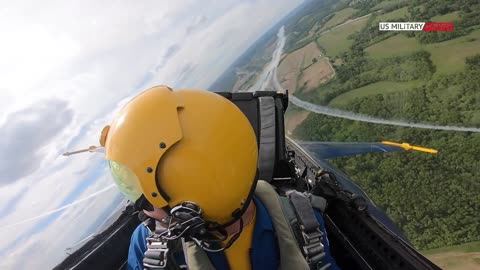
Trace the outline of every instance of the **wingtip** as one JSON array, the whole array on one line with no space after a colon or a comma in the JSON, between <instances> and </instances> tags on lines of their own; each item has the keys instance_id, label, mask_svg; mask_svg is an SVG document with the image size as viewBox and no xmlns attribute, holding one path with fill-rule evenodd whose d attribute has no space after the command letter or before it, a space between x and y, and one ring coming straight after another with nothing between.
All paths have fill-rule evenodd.
<instances>
[{"instance_id":1,"label":"wingtip","mask_svg":"<svg viewBox=\"0 0 480 270\"><path fill-rule=\"evenodd\" d=\"M401 147L405 150L414 150L428 153L433 154L437 154L438 152L438 150L431 148L420 146L411 145L411 144L403 142L404 143L400 143L388 141L383 141L380 143L387 145L391 145Z\"/></svg>"}]
</instances>

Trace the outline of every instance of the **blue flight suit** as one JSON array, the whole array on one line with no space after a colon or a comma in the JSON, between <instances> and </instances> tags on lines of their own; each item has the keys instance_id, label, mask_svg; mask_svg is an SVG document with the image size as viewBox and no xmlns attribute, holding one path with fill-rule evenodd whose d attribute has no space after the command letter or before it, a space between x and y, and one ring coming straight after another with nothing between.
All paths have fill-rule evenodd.
<instances>
[{"instance_id":1,"label":"blue flight suit","mask_svg":"<svg viewBox=\"0 0 480 270\"><path fill-rule=\"evenodd\" d=\"M280 261L279 249L273 225L267 210L261 201L254 196L253 199L256 206L256 219L252 239L252 246L250 250L250 257L252 270L274 270L278 269ZM141 223L136 229L132 235L131 240L128 257L127 269L142 270L143 257L146 249L146 239L149 233L147 228ZM332 270L340 269L335 262L330 252L323 219L319 211L314 209L315 215L319 223L324 236L321 243L324 245L326 255L322 261L322 265L329 263L332 265L327 269ZM229 270L227 259L223 252L218 252L214 253L206 252L213 266L218 270Z\"/></svg>"},{"instance_id":2,"label":"blue flight suit","mask_svg":"<svg viewBox=\"0 0 480 270\"><path fill-rule=\"evenodd\" d=\"M131 237L131 239L128 253L127 266L127 270L143 270L143 260L144 254L146 250L146 238L148 237L149 233L148 229L144 224L140 224L134 231Z\"/></svg>"}]
</instances>

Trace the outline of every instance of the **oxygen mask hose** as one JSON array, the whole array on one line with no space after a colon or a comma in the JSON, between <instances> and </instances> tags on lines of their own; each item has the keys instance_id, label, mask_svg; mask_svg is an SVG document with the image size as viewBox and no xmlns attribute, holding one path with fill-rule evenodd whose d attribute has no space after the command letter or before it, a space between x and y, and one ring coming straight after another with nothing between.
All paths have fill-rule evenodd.
<instances>
[{"instance_id":1,"label":"oxygen mask hose","mask_svg":"<svg viewBox=\"0 0 480 270\"><path fill-rule=\"evenodd\" d=\"M224 227L217 223L204 220L202 216L202 210L199 206L192 202L186 201L172 208L167 230L161 233L159 237L168 241L177 239L183 237L186 241L190 240L195 242L199 246L206 251L211 252L219 252L231 246L238 238L243 228L243 221L240 217L240 229L223 245L222 243L228 239L228 235Z\"/></svg>"},{"instance_id":2,"label":"oxygen mask hose","mask_svg":"<svg viewBox=\"0 0 480 270\"><path fill-rule=\"evenodd\" d=\"M200 232L206 231L205 222L201 216L201 209L196 204L189 202L185 202L171 209L171 217L166 217L161 221L168 224L166 231L161 231L156 228L147 239L147 249L143 261L145 269L166 269L172 259L171 249L176 240L183 237L187 240L192 239L192 235L196 235Z\"/></svg>"},{"instance_id":3,"label":"oxygen mask hose","mask_svg":"<svg viewBox=\"0 0 480 270\"><path fill-rule=\"evenodd\" d=\"M163 232L160 236L168 240L174 240L180 238L180 237L189 238L196 235L202 234L206 232L206 221L202 217L202 213L201 208L192 202L184 202L174 207L171 211L171 215L168 224L167 230Z\"/></svg>"}]
</instances>

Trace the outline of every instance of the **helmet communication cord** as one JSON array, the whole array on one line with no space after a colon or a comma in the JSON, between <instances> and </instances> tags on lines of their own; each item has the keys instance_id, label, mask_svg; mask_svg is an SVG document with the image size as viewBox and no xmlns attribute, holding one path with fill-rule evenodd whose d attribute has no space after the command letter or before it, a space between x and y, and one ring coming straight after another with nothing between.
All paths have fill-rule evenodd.
<instances>
[{"instance_id":1,"label":"helmet communication cord","mask_svg":"<svg viewBox=\"0 0 480 270\"><path fill-rule=\"evenodd\" d=\"M243 219L239 218L240 226L239 231L232 235L225 245L221 244L228 239L228 235L226 231L220 224L207 221L202 218L202 210L199 206L192 202L186 201L172 208L171 212L171 216L165 218L168 225L166 231L154 231L147 239L147 250L143 261L144 265L147 269L168 269L168 257L170 257L169 250L169 244L178 239L183 238L187 241L192 241L207 252L220 252L230 247L239 237L243 229Z\"/></svg>"}]
</instances>

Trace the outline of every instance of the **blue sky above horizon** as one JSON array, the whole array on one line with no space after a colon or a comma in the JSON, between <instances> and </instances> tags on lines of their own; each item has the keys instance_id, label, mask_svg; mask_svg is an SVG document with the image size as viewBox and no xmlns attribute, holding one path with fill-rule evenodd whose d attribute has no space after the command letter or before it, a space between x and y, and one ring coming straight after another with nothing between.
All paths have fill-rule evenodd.
<instances>
[{"instance_id":1,"label":"blue sky above horizon","mask_svg":"<svg viewBox=\"0 0 480 270\"><path fill-rule=\"evenodd\" d=\"M302 2L302 0L194 1L101 1L41 1L26 0L4 3L0 9L0 30L3 39L0 48L0 111L0 238L0 269L50 269L67 256L65 251L96 231L96 227L124 200L117 189L111 186L113 182L108 172L106 163L101 153L76 155L68 158L61 156L63 152L98 144L98 136L103 126L113 119L114 113L132 97L144 89L159 84L168 85L174 88L186 87L207 88L242 53L266 31ZM30 218L72 204L70 208L24 222ZM100 191L99 196L87 197Z\"/></svg>"}]
</instances>

